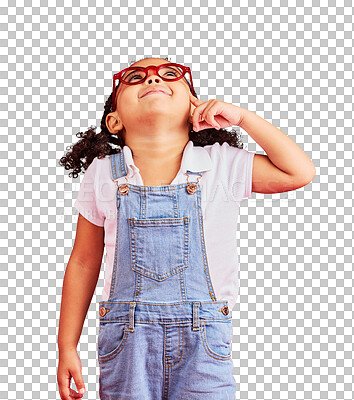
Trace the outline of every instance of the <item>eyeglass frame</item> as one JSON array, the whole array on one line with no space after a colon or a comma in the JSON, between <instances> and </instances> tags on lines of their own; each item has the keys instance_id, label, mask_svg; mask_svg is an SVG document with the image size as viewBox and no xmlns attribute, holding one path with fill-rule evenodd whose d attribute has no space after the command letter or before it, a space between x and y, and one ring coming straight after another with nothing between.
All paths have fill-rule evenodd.
<instances>
[{"instance_id":1,"label":"eyeglass frame","mask_svg":"<svg viewBox=\"0 0 354 400\"><path fill-rule=\"evenodd\" d=\"M165 81L169 81L173 82L185 78L185 74L188 73L190 78L190 84L191 93L197 98L193 85L192 76L190 68L176 63L166 63L158 66L152 65L145 67L128 67L113 75L113 82L112 105L112 112L115 110L116 104L115 105L116 99L116 92L115 83L117 79L123 84L129 85L129 86L143 83L148 78L150 69L154 70L155 74ZM158 74L158 71L162 68L167 66L177 66L183 69L183 73L181 76L174 79L165 79ZM124 82L122 78L123 74L130 69L135 70L140 70L147 74L146 75L145 78L141 81L133 83ZM188 81L186 80L187 83L189 87Z\"/></svg>"}]
</instances>

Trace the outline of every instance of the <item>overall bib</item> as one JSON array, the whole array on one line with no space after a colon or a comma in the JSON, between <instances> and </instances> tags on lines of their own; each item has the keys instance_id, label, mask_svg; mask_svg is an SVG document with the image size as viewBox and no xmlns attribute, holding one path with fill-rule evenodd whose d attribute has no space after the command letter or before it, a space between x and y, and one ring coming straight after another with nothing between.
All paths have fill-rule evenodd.
<instances>
[{"instance_id":1,"label":"overall bib","mask_svg":"<svg viewBox=\"0 0 354 400\"><path fill-rule=\"evenodd\" d=\"M227 300L216 300L209 273L204 238L200 187L198 182L202 172L187 171L189 175L198 174L197 182L172 185L152 186L133 185L128 183L126 166L122 152L110 156L113 178L117 185L117 228L114 261L110 291L108 301L99 301L99 333L97 343L99 370L99 392L101 400L234 400L236 388L235 380L232 374L233 366L231 355L232 325Z\"/></svg>"}]
</instances>

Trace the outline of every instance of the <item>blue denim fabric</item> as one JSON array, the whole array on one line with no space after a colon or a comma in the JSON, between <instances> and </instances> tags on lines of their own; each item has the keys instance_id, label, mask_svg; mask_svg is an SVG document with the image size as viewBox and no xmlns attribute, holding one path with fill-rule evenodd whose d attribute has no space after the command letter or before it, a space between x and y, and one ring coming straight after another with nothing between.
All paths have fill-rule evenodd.
<instances>
[{"instance_id":1,"label":"blue denim fabric","mask_svg":"<svg viewBox=\"0 0 354 400\"><path fill-rule=\"evenodd\" d=\"M187 184L152 186L128 185L119 185L117 192L117 235L110 293L108 301L100 301L100 327L97 345L100 372L99 391L101 400L234 400L236 387L231 356L232 325L227 300L217 300L213 288L209 273L205 248L201 206L200 187L196 182L196 192L187 192ZM127 174L123 152L110 156L114 181Z\"/></svg>"}]
</instances>

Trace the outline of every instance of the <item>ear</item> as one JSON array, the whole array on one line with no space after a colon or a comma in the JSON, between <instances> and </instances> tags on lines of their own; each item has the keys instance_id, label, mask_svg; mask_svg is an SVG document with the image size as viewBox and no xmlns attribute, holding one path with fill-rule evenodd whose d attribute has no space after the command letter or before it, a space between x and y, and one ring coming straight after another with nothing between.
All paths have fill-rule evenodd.
<instances>
[{"instance_id":1,"label":"ear","mask_svg":"<svg viewBox=\"0 0 354 400\"><path fill-rule=\"evenodd\" d=\"M119 131L123 129L123 124L118 115L117 112L112 112L106 116L106 121L105 121L108 131L113 134L118 134L118 130Z\"/></svg>"}]
</instances>

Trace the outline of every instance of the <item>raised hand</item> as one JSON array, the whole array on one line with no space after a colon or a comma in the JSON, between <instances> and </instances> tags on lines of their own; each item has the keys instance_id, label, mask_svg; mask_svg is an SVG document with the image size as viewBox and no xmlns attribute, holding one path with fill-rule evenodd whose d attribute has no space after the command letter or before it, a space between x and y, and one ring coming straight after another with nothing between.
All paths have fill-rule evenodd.
<instances>
[{"instance_id":1,"label":"raised hand","mask_svg":"<svg viewBox=\"0 0 354 400\"><path fill-rule=\"evenodd\" d=\"M239 126L242 121L245 109L229 103L214 99L211 99L205 102L195 97L190 92L190 101L195 108L192 115L191 120L193 124L193 130L196 131L213 128L217 129L224 128L234 125Z\"/></svg>"}]
</instances>

